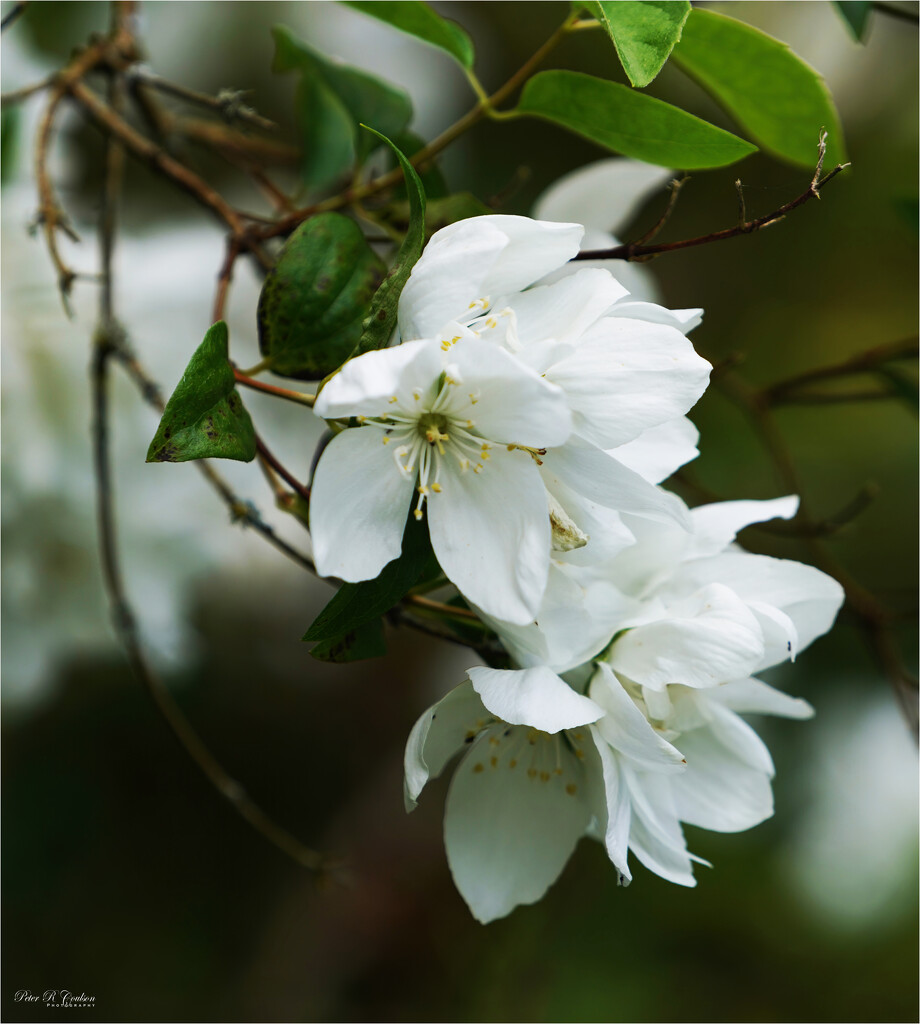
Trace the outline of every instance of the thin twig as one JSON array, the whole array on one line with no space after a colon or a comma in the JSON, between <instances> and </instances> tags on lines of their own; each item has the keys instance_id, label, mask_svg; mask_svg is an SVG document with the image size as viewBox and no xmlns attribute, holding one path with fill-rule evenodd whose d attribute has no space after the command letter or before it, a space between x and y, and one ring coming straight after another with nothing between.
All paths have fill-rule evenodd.
<instances>
[{"instance_id":1,"label":"thin twig","mask_svg":"<svg viewBox=\"0 0 920 1024\"><path fill-rule=\"evenodd\" d=\"M669 195L667 204L658 221L644 234L636 240L636 244L644 244L650 241L658 235L669 219L676 205L681 189L690 179L688 175L684 177L672 179L669 185Z\"/></svg>"},{"instance_id":2,"label":"thin twig","mask_svg":"<svg viewBox=\"0 0 920 1024\"><path fill-rule=\"evenodd\" d=\"M54 84L57 74L57 72L31 85L15 90L0 95L0 106L4 107L18 103L50 87Z\"/></svg>"},{"instance_id":3,"label":"thin twig","mask_svg":"<svg viewBox=\"0 0 920 1024\"><path fill-rule=\"evenodd\" d=\"M310 489L298 481L294 476L273 454L262 439L257 435L256 439L259 456L266 463L305 501L310 502Z\"/></svg>"},{"instance_id":4,"label":"thin twig","mask_svg":"<svg viewBox=\"0 0 920 1024\"><path fill-rule=\"evenodd\" d=\"M920 20L920 14L916 11L910 11L891 3L884 2L884 0L874 0L872 7L880 12L899 19L908 21L916 26Z\"/></svg>"},{"instance_id":5,"label":"thin twig","mask_svg":"<svg viewBox=\"0 0 920 1024\"><path fill-rule=\"evenodd\" d=\"M265 383L246 376L234 368L234 373L237 383L252 389L277 397L311 407L315 404L315 396L308 394L271 385Z\"/></svg>"},{"instance_id":6,"label":"thin twig","mask_svg":"<svg viewBox=\"0 0 920 1024\"><path fill-rule=\"evenodd\" d=\"M0 32L4 31L14 23L24 12L30 0L19 0L7 13L0 21Z\"/></svg>"},{"instance_id":7,"label":"thin twig","mask_svg":"<svg viewBox=\"0 0 920 1024\"><path fill-rule=\"evenodd\" d=\"M649 245L633 242L603 249L584 250L576 255L572 260L622 259L629 261L643 261L657 255L753 233L779 222L789 213L811 200L820 198L820 190L849 164L839 164L822 177L821 172L826 149L827 132L823 132L819 144L819 158L814 176L807 189L797 197L768 214L740 224L701 236L673 242Z\"/></svg>"},{"instance_id":8,"label":"thin twig","mask_svg":"<svg viewBox=\"0 0 920 1024\"><path fill-rule=\"evenodd\" d=\"M440 616L474 621L478 624L482 624L480 618L471 610L457 607L430 599L418 594L410 594L403 598L404 603L414 606L419 609L435 613Z\"/></svg>"}]
</instances>

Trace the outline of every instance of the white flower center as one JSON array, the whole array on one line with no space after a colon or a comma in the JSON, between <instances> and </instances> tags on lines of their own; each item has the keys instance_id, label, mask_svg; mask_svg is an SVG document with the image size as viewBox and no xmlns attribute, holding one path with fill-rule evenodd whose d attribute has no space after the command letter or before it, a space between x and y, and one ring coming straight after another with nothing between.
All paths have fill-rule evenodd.
<instances>
[{"instance_id":1,"label":"white flower center","mask_svg":"<svg viewBox=\"0 0 920 1024\"><path fill-rule=\"evenodd\" d=\"M583 746L587 736L583 730L568 730L555 734L549 734L530 727L506 725L494 719L487 740L478 745L472 769L475 774L490 770L518 770L526 774L528 778L545 784L555 782L562 785L569 796L576 796L583 772L581 766L585 756ZM466 737L466 743L471 743L480 732L472 730Z\"/></svg>"}]
</instances>

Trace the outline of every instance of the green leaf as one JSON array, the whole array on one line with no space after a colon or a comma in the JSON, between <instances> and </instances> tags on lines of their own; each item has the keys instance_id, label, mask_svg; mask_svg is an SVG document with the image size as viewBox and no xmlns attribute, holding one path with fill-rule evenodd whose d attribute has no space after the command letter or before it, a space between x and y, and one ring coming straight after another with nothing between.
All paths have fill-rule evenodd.
<instances>
[{"instance_id":1,"label":"green leaf","mask_svg":"<svg viewBox=\"0 0 920 1024\"><path fill-rule=\"evenodd\" d=\"M430 200L448 196L450 191L446 181L436 162L430 162L424 169L417 172L422 183L426 197ZM392 140L395 145L409 160L427 145L422 138L408 130ZM407 185L403 182L393 189L393 195L404 200L408 197Z\"/></svg>"},{"instance_id":2,"label":"green leaf","mask_svg":"<svg viewBox=\"0 0 920 1024\"><path fill-rule=\"evenodd\" d=\"M550 120L611 150L649 163L686 170L725 166L757 150L753 145L682 110L622 85L581 73L562 70L552 70L536 74L526 84L516 111Z\"/></svg>"},{"instance_id":3,"label":"green leaf","mask_svg":"<svg viewBox=\"0 0 920 1024\"><path fill-rule=\"evenodd\" d=\"M869 15L873 6L872 0L834 0L834 6L845 21L853 37L858 41L862 41L867 29Z\"/></svg>"},{"instance_id":4,"label":"green leaf","mask_svg":"<svg viewBox=\"0 0 920 1024\"><path fill-rule=\"evenodd\" d=\"M256 455L256 440L252 422L235 387L234 375L228 361L228 330L225 322L219 321L210 328L193 356L166 407L156 434L148 449L146 462L181 462L204 458L224 458L250 462Z\"/></svg>"},{"instance_id":5,"label":"green leaf","mask_svg":"<svg viewBox=\"0 0 920 1024\"><path fill-rule=\"evenodd\" d=\"M474 65L474 51L472 41L467 33L457 24L442 17L420 0L374 0L370 2L356 2L352 0L345 0L345 5L383 21L404 32L441 49L452 57L463 67L469 69Z\"/></svg>"},{"instance_id":6,"label":"green leaf","mask_svg":"<svg viewBox=\"0 0 920 1024\"><path fill-rule=\"evenodd\" d=\"M680 43L674 49L671 59L714 97L739 124L767 151L800 166L815 168L820 130L827 129L827 165L832 166L845 160L843 137L838 115L823 78L783 43L756 29L725 15L694 8L685 25Z\"/></svg>"},{"instance_id":7,"label":"green leaf","mask_svg":"<svg viewBox=\"0 0 920 1024\"><path fill-rule=\"evenodd\" d=\"M302 639L306 641L330 641L347 635L382 615L399 602L423 574L427 574L432 556L427 527L424 522L417 522L410 513L405 530L400 556L387 564L376 579L357 583L344 583L312 624Z\"/></svg>"},{"instance_id":8,"label":"green leaf","mask_svg":"<svg viewBox=\"0 0 920 1024\"><path fill-rule=\"evenodd\" d=\"M581 5L599 21L613 42L622 65L632 85L641 88L646 86L658 75L681 36L681 31L691 9L690 0L588 0Z\"/></svg>"},{"instance_id":9,"label":"green leaf","mask_svg":"<svg viewBox=\"0 0 920 1024\"><path fill-rule=\"evenodd\" d=\"M285 243L277 263L265 279L258 305L259 348L275 374L299 379L318 380L337 368L350 356L361 336L363 322L374 294L386 274L386 266L371 249L357 224L342 214L327 211L302 223Z\"/></svg>"},{"instance_id":10,"label":"green leaf","mask_svg":"<svg viewBox=\"0 0 920 1024\"><path fill-rule=\"evenodd\" d=\"M385 655L387 648L383 632L383 621L378 618L357 627L344 635L317 643L309 652L312 657L321 661L335 663L347 663Z\"/></svg>"},{"instance_id":11,"label":"green leaf","mask_svg":"<svg viewBox=\"0 0 920 1024\"><path fill-rule=\"evenodd\" d=\"M358 355L368 351L385 347L389 342L396 324L397 309L399 297L413 267L421 254L425 240L425 222L426 200L424 188L417 173L401 151L388 139L372 129L367 129L384 140L393 150L403 170L409 195L410 217L409 227L391 270L374 295L361 338L353 354Z\"/></svg>"},{"instance_id":12,"label":"green leaf","mask_svg":"<svg viewBox=\"0 0 920 1024\"><path fill-rule=\"evenodd\" d=\"M356 161L361 163L378 143L364 133L359 133L359 125L367 123L387 135L397 135L405 130L412 117L412 103L404 91L357 68L330 60L298 39L284 26L275 26L272 30L276 48L272 67L275 72L298 71L302 77L296 97L304 150L303 178L308 185L318 187L326 186L350 169Z\"/></svg>"}]
</instances>

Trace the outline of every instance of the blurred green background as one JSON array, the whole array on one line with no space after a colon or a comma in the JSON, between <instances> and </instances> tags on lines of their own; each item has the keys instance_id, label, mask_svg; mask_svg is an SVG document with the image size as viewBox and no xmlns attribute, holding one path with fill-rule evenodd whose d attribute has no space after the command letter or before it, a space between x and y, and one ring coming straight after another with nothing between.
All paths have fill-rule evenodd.
<instances>
[{"instance_id":1,"label":"blurred green background","mask_svg":"<svg viewBox=\"0 0 920 1024\"><path fill-rule=\"evenodd\" d=\"M261 805L307 843L346 860L348 877L322 888L240 822L201 778L130 674L109 632L94 551L86 369L93 316L92 285L78 284L75 321L61 313L48 256L24 230L36 207L29 161L38 99L5 125L3 212L4 863L4 1020L31 1020L51 1012L12 1001L16 990L68 989L95 996L94 1020L555 1021L910 1021L916 1019L916 751L854 619L844 611L835 630L771 680L816 705L813 723L758 723L777 760L776 818L748 834L725 837L688 828L691 850L713 862L688 892L639 869L624 891L598 845L584 841L546 899L486 928L473 921L451 884L440 836L445 781L432 787L412 817L402 809L401 746L418 713L461 677L471 657L412 633L393 633L388 658L345 668L317 664L298 640L329 592L231 525L188 467L142 465L155 420L122 383L116 391L120 513L128 582L162 672L204 740ZM829 3L708 4L782 38L825 75L840 109L852 167L813 202L762 234L665 256L652 265L667 305L707 309L693 342L714 363L741 352L740 375L759 386L917 333L917 28L875 10L865 47L855 44ZM146 3L141 12L152 69L202 91L241 87L292 143L292 79L270 75L270 26L280 21L319 47L403 84L416 101L420 131L430 138L471 104L463 78L446 58L334 4L246 3ZM781 408L777 417L818 518L835 514L871 479L880 488L873 504L829 542L842 564L904 619L896 638L910 664L916 656L916 418L909 402L892 401ZM183 196L131 163L126 186L118 306L139 351L170 388L205 330L222 249L217 228ZM451 185L486 198L507 192L504 210L523 213L557 176L604 154L548 124L483 124L459 142L443 161ZM772 497L783 492L772 466L739 410L713 387L691 414L703 434L692 477L721 498ZM730 168L692 176L663 238L684 238L734 223L734 177L741 177L750 214L766 213L803 190L809 174L758 155ZM29 83L55 67L109 17L104 3L34 3L3 38L3 90ZM566 16L564 3L438 3L475 37L483 82L496 88ZM92 270L100 139L74 115L63 122L53 164L62 199L86 239L73 260ZM271 445L306 477L317 430L301 411L247 400ZM255 275L240 267L228 315L237 359L255 363ZM612 49L597 33L581 33L554 53L550 63L620 79ZM249 209L260 201L232 167L185 143L178 154ZM685 78L668 66L649 91L728 127L731 123ZM799 542L749 530L744 542L757 551L808 560ZM233 467L241 486L269 512L271 502L254 467ZM628 239L658 218L660 196L637 214Z\"/></svg>"}]
</instances>

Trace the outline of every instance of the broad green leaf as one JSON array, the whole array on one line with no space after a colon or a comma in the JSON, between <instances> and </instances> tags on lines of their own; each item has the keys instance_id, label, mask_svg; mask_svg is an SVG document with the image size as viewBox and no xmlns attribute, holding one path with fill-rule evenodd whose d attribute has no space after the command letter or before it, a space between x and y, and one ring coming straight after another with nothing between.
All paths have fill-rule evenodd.
<instances>
[{"instance_id":1,"label":"broad green leaf","mask_svg":"<svg viewBox=\"0 0 920 1024\"><path fill-rule=\"evenodd\" d=\"M725 15L695 8L686 22L681 39L672 54L673 61L707 90L763 149L800 166L815 168L819 135L822 129L828 130L826 166L831 167L845 160L843 137L838 115L823 79L785 44L752 27Z\"/></svg>"},{"instance_id":2,"label":"broad green leaf","mask_svg":"<svg viewBox=\"0 0 920 1024\"><path fill-rule=\"evenodd\" d=\"M520 113L547 119L614 151L649 163L686 170L717 167L730 164L757 150L755 146L678 108L622 85L581 73L562 70L552 70L537 74L526 83L517 109Z\"/></svg>"},{"instance_id":3,"label":"broad green leaf","mask_svg":"<svg viewBox=\"0 0 920 1024\"><path fill-rule=\"evenodd\" d=\"M641 88L645 87L658 75L681 36L681 30L691 10L690 0L588 0L579 5L591 13L601 24L613 42L622 65L632 85Z\"/></svg>"},{"instance_id":4,"label":"broad green leaf","mask_svg":"<svg viewBox=\"0 0 920 1024\"><path fill-rule=\"evenodd\" d=\"M386 273L385 265L370 248L357 224L349 218L334 212L325 212L302 223L283 246L277 263L265 279L258 306L259 348L275 374L302 379L319 380L340 366L351 354L359 340L371 300Z\"/></svg>"},{"instance_id":5,"label":"broad green leaf","mask_svg":"<svg viewBox=\"0 0 920 1024\"><path fill-rule=\"evenodd\" d=\"M385 347L389 342L396 324L399 297L413 267L421 254L425 240L425 222L426 200L424 188L417 173L401 151L389 140L372 129L368 129L390 146L402 167L409 195L410 219L408 230L389 273L374 295L360 340L353 354L358 355L371 350Z\"/></svg>"},{"instance_id":6,"label":"broad green leaf","mask_svg":"<svg viewBox=\"0 0 920 1024\"><path fill-rule=\"evenodd\" d=\"M181 462L204 458L224 458L250 462L256 455L256 443L253 425L236 389L234 375L228 361L228 330L225 322L219 321L212 326L191 359L179 383L167 404L157 431L147 453L146 462Z\"/></svg>"},{"instance_id":7,"label":"broad green leaf","mask_svg":"<svg viewBox=\"0 0 920 1024\"><path fill-rule=\"evenodd\" d=\"M272 69L277 72L296 71L301 74L301 83L297 93L298 112L303 139L304 154L303 177L308 185L319 187L329 184L350 169L356 161L361 162L378 143L358 129L360 124L368 124L388 136L397 135L405 130L412 116L412 102L404 91L359 69L327 58L297 38L284 26L275 26L272 30L276 46Z\"/></svg>"},{"instance_id":8,"label":"broad green leaf","mask_svg":"<svg viewBox=\"0 0 920 1024\"><path fill-rule=\"evenodd\" d=\"M383 21L402 31L439 48L450 55L464 68L471 68L474 61L474 51L472 41L466 32L457 24L442 17L420 0L373 0L369 2L356 2L352 0L345 0L345 5Z\"/></svg>"},{"instance_id":9,"label":"broad green leaf","mask_svg":"<svg viewBox=\"0 0 920 1024\"><path fill-rule=\"evenodd\" d=\"M843 18L856 41L862 41L867 28L869 15L873 6L872 0L834 0L834 6Z\"/></svg>"},{"instance_id":10,"label":"broad green leaf","mask_svg":"<svg viewBox=\"0 0 920 1024\"><path fill-rule=\"evenodd\" d=\"M317 643L309 652L312 657L321 661L335 663L347 663L386 655L387 648L383 630L383 622L379 617L359 626L343 635Z\"/></svg>"},{"instance_id":11,"label":"broad green leaf","mask_svg":"<svg viewBox=\"0 0 920 1024\"><path fill-rule=\"evenodd\" d=\"M381 616L400 601L410 589L428 569L432 558L427 526L424 522L417 522L410 513L403 537L402 551L399 557L387 564L376 579L357 583L344 583L312 624L302 639L306 641L329 641L345 636Z\"/></svg>"}]
</instances>

